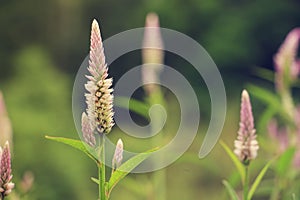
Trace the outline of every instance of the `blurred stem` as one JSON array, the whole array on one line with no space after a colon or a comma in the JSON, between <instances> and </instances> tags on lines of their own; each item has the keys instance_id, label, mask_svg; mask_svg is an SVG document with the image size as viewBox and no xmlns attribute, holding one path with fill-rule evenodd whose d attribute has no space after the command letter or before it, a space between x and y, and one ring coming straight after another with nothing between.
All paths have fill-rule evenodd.
<instances>
[{"instance_id":1,"label":"blurred stem","mask_svg":"<svg viewBox=\"0 0 300 200\"><path fill-rule=\"evenodd\" d=\"M249 183L249 172L248 165L246 165L245 168L245 181L243 190L244 198L242 199L247 200L248 200Z\"/></svg>"},{"instance_id":2,"label":"blurred stem","mask_svg":"<svg viewBox=\"0 0 300 200\"><path fill-rule=\"evenodd\" d=\"M100 134L100 150L101 148L100 155L100 163L98 164L99 182L99 200L107 200L107 198L105 190L105 184L106 180L105 175L105 139L104 134Z\"/></svg>"},{"instance_id":3,"label":"blurred stem","mask_svg":"<svg viewBox=\"0 0 300 200\"><path fill-rule=\"evenodd\" d=\"M164 169L160 169L159 171L155 171L152 176L153 190L154 199L157 200L166 200L166 170ZM155 91L150 94L149 93L149 98L148 100L150 105L161 104L164 108L165 106L165 101L164 101L161 89L159 86L155 86ZM161 113L154 113L154 115L151 120L152 127L152 130L159 130L159 129L162 125L162 118L160 114ZM152 141L153 141L153 147L157 147L161 142L164 138L164 134L163 131L159 131L161 132L157 134ZM162 155L159 157L155 158L155 161L154 166L162 162L163 158Z\"/></svg>"}]
</instances>

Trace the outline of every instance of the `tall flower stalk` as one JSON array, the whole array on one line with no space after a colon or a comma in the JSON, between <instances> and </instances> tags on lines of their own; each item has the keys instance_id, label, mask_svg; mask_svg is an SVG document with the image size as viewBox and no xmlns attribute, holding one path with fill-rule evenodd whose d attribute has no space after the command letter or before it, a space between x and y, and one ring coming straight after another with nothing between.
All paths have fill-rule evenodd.
<instances>
[{"instance_id":1,"label":"tall flower stalk","mask_svg":"<svg viewBox=\"0 0 300 200\"><path fill-rule=\"evenodd\" d=\"M98 167L99 185L99 200L106 200L108 197L105 188L106 177L105 176L105 139L104 134L108 134L111 130L114 124L113 117L114 114L113 109L113 94L112 96L113 89L111 88L112 84L112 78L108 78L108 70L105 58L102 40L100 33L99 25L96 20L93 20L91 31L90 44L89 65L88 70L91 75L87 75L88 81L84 88L89 92L85 94L87 107L86 112L82 114L82 124L83 136L86 142L91 146L95 146L96 144L95 138L93 134L99 134L99 147L100 151Z\"/></svg>"},{"instance_id":2,"label":"tall flower stalk","mask_svg":"<svg viewBox=\"0 0 300 200\"><path fill-rule=\"evenodd\" d=\"M254 127L254 121L252 112L252 108L248 92L245 89L242 93L241 103L240 116L240 120L238 134L237 138L234 142L235 149L234 152L241 162L243 163L245 171L244 194L244 200L247 200L248 196L249 184L249 176L248 167L250 163L250 161L256 158L258 149L259 149L258 143L256 139L256 131Z\"/></svg>"},{"instance_id":3,"label":"tall flower stalk","mask_svg":"<svg viewBox=\"0 0 300 200\"><path fill-rule=\"evenodd\" d=\"M166 106L160 86L156 84L149 84L149 82L159 83L159 76L162 70L162 65L164 61L163 43L161 34L160 29L159 20L158 16L154 13L149 13L146 18L144 36L143 40L142 59L143 59L142 74L143 87L147 97L147 102L151 105L158 104ZM166 178L166 169L161 169L161 170L154 172L151 177L152 181L153 189L151 196L153 196L155 200L163 200L167 199ZM162 121L160 113L156 113L150 125L152 125L152 130L157 130L161 125ZM165 134L161 131L156 137L153 141L153 146L157 146L163 139ZM153 164L160 163L160 159L164 159L161 157L155 158Z\"/></svg>"}]
</instances>

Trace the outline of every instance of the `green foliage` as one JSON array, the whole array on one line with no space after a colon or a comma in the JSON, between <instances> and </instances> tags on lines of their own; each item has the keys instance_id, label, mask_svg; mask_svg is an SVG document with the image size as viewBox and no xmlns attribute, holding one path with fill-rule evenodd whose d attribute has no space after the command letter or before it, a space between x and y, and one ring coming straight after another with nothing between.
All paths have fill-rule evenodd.
<instances>
[{"instance_id":1,"label":"green foliage","mask_svg":"<svg viewBox=\"0 0 300 200\"><path fill-rule=\"evenodd\" d=\"M110 194L112 190L120 180L121 180L136 167L146 159L153 153L153 150L143 153L141 153L131 158L124 163L112 173L112 175L108 183L107 188L108 193Z\"/></svg>"},{"instance_id":2,"label":"green foliage","mask_svg":"<svg viewBox=\"0 0 300 200\"><path fill-rule=\"evenodd\" d=\"M84 153L94 161L97 163L99 162L97 158L95 157L96 153L96 151L88 146L89 145L84 144L83 142L79 140L70 139L68 138L58 137L44 136L48 139L51 140L68 145L83 152Z\"/></svg>"},{"instance_id":3,"label":"green foliage","mask_svg":"<svg viewBox=\"0 0 300 200\"><path fill-rule=\"evenodd\" d=\"M222 181L222 182L225 186L231 198L231 200L239 200L238 196L235 191L230 184L231 183L229 183L225 180Z\"/></svg>"},{"instance_id":4,"label":"green foliage","mask_svg":"<svg viewBox=\"0 0 300 200\"><path fill-rule=\"evenodd\" d=\"M271 161L270 161L265 165L256 178L249 191L248 195L247 200L251 200L254 194L257 189L258 186L261 182L265 174L273 161L272 159Z\"/></svg>"},{"instance_id":5,"label":"green foliage","mask_svg":"<svg viewBox=\"0 0 300 200\"><path fill-rule=\"evenodd\" d=\"M231 159L236 167L239 173L243 184L245 183L245 180L246 176L244 166L237 157L225 143L222 140L219 142Z\"/></svg>"}]
</instances>

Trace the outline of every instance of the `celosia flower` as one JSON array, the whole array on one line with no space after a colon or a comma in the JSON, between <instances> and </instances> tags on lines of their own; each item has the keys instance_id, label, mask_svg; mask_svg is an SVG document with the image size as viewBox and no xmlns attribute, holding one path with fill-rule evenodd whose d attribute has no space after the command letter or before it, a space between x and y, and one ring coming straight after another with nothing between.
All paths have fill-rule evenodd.
<instances>
[{"instance_id":1,"label":"celosia flower","mask_svg":"<svg viewBox=\"0 0 300 200\"><path fill-rule=\"evenodd\" d=\"M86 143L92 147L95 147L96 143L96 141L94 133L94 129L93 129L89 120L88 117L85 112L83 113L82 114L82 121L81 119L82 124L82 128L83 138Z\"/></svg>"},{"instance_id":2,"label":"celosia flower","mask_svg":"<svg viewBox=\"0 0 300 200\"><path fill-rule=\"evenodd\" d=\"M3 96L1 92L0 90L0 145L4 145L6 141L12 142L12 129L10 120L7 114L7 113Z\"/></svg>"},{"instance_id":3,"label":"celosia flower","mask_svg":"<svg viewBox=\"0 0 300 200\"><path fill-rule=\"evenodd\" d=\"M105 62L105 58L103 46L99 26L96 20L93 20L91 32L90 47L90 54L88 71L90 72L90 75L86 77L89 79L85 87L88 92L84 95L86 96L87 110L86 110L88 118L90 122L91 128L93 130L97 129L98 132L103 133L109 133L114 125L113 116L114 115L113 108L113 94L112 96L113 89L111 88L112 84L112 79L108 78L108 70L107 65Z\"/></svg>"},{"instance_id":4,"label":"celosia flower","mask_svg":"<svg viewBox=\"0 0 300 200\"><path fill-rule=\"evenodd\" d=\"M163 63L164 56L163 47L163 43L161 35L158 16L154 13L149 13L146 18L145 29L143 41L142 55L143 61L144 64L152 64L154 65L143 65L142 70L142 80L144 84L144 88L146 92L151 93L155 90L156 85L152 84L148 84L146 83L153 82L158 82L158 77L162 69L162 65L158 65Z\"/></svg>"},{"instance_id":5,"label":"celosia flower","mask_svg":"<svg viewBox=\"0 0 300 200\"><path fill-rule=\"evenodd\" d=\"M245 89L242 93L241 104L239 129L237 138L234 142L235 149L234 152L237 156L243 163L247 165L249 161L255 159L257 155L257 152L259 148L258 143L256 139L256 131L254 127L254 121L252 113L252 109L250 100L248 92Z\"/></svg>"},{"instance_id":6,"label":"celosia flower","mask_svg":"<svg viewBox=\"0 0 300 200\"><path fill-rule=\"evenodd\" d=\"M288 34L285 40L279 49L278 53L275 55L274 60L276 72L276 86L279 91L282 90L287 82L293 81L296 79L300 72L300 61L297 57L297 52L299 44L300 36L300 28L295 28Z\"/></svg>"},{"instance_id":7,"label":"celosia flower","mask_svg":"<svg viewBox=\"0 0 300 200\"><path fill-rule=\"evenodd\" d=\"M8 195L14 187L14 183L11 182L12 178L12 176L11 171L12 173L11 166L11 158L9 144L7 141L4 146L3 150L3 152L1 148L1 152L0 171L0 192L2 195L2 197Z\"/></svg>"},{"instance_id":8,"label":"celosia flower","mask_svg":"<svg viewBox=\"0 0 300 200\"><path fill-rule=\"evenodd\" d=\"M114 169L118 168L121 164L123 157L123 143L121 139L119 139L117 143L114 155L112 161L112 168Z\"/></svg>"}]
</instances>

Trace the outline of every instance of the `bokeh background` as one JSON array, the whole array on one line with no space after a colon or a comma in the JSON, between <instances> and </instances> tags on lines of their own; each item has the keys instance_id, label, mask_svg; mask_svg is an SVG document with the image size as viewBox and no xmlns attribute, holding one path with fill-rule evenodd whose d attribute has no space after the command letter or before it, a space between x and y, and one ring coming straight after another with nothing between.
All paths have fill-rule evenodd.
<instances>
[{"instance_id":1,"label":"bokeh background","mask_svg":"<svg viewBox=\"0 0 300 200\"><path fill-rule=\"evenodd\" d=\"M219 68L225 84L228 102L227 120L221 137L232 147L238 126L240 93L250 82L272 89L272 83L259 77L264 71L260 68L273 70L273 56L289 31L300 25L300 1L296 0L208 0L139 0L114 1L108 0L46 0L42 1L30 0L21 1L11 0L0 0L0 89L4 95L9 115L13 125L13 168L14 180L17 184L25 171L32 171L36 179L29 199L51 200L56 199L96 199L97 186L88 178L96 175L96 168L92 162L81 153L66 146L45 140L44 136L48 135L78 138L73 121L71 106L72 88L76 73L83 60L88 55L89 45L90 25L93 18L99 19L103 39L126 30L144 26L145 16L150 12L155 12L159 15L161 26L182 32L199 42L209 53ZM197 156L209 119L209 97L200 75L195 75L193 68L181 59L171 54L166 54L165 62L187 76L199 96L203 122L200 126L199 134L189 150L184 156L167 168L168 187L168 199L227 199L221 181L225 178L237 179L231 162L218 144L207 158L199 160ZM136 51L122 57L110 66L110 74L116 81L128 69L141 63L140 52ZM132 184L125 180L113 191L112 199L147 199L131 188ZM135 189L146 193L151 186L147 179L148 174L131 176L131 180L136 180ZM257 100L253 98L256 119L259 120L259 116L264 107ZM261 167L265 160L257 160L257 168ZM123 137L116 129L113 138ZM170 100L170 111L177 100ZM139 92L136 97L142 98L143 93ZM266 132L260 132L261 137L265 136Z\"/></svg>"}]
</instances>

